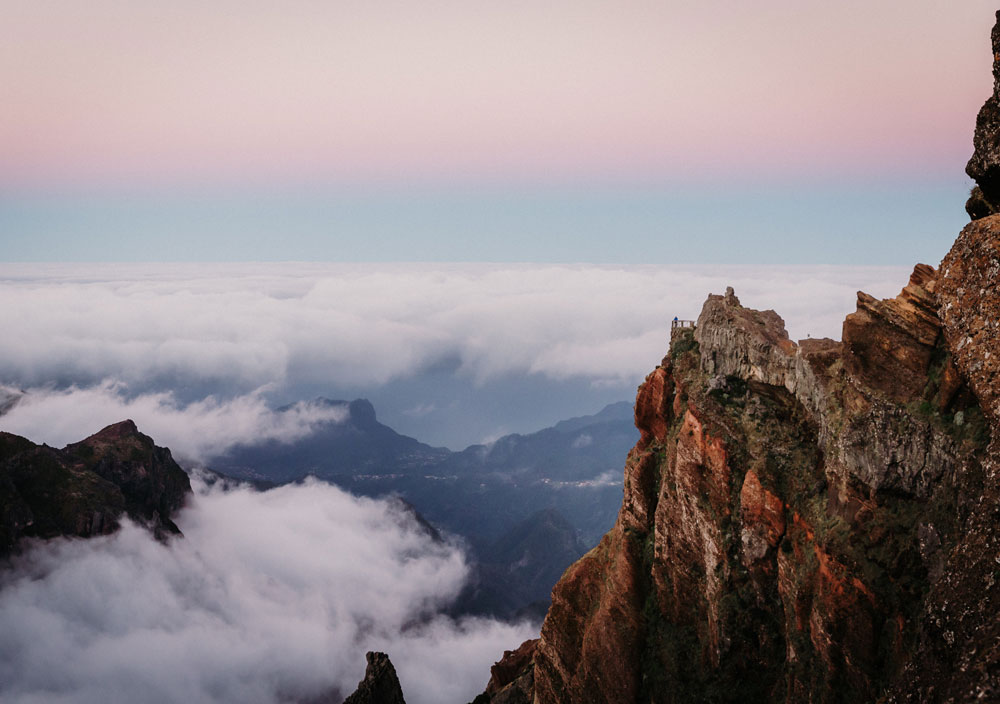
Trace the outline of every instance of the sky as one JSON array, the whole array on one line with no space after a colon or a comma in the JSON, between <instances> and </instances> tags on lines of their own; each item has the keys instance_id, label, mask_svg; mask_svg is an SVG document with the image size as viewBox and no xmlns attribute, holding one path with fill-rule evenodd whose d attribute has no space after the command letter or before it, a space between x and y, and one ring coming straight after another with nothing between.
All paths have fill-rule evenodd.
<instances>
[{"instance_id":1,"label":"sky","mask_svg":"<svg viewBox=\"0 0 1000 704\"><path fill-rule=\"evenodd\" d=\"M0 0L0 429L59 447L127 417L191 468L238 444L268 439L291 442L343 417L343 409L311 400L369 397L383 423L425 442L457 449L634 399L636 387L666 354L672 317L695 319L706 296L733 285L745 306L779 311L792 337L838 337L859 289L881 298L897 294L916 261L937 265L963 225L975 113L991 90L993 4L981 0L707 1L304 1ZM5 701L275 701L354 689L369 646L390 651L409 702L468 701L487 682L489 664L538 630L535 625L449 620L435 614L460 588L468 572L460 545L433 543L386 502L362 500L314 482L265 492L211 490L196 482L198 495L177 519L186 537L165 546L129 524L114 537L37 544L0 576L0 697Z\"/></svg>"},{"instance_id":2,"label":"sky","mask_svg":"<svg viewBox=\"0 0 1000 704\"><path fill-rule=\"evenodd\" d=\"M4 38L0 50L0 243L7 261L438 261L903 265L940 256L962 222L974 116L991 87L989 34L995 7L984 0L893 2L590 2L268 2L156 3L3 0Z\"/></svg>"}]
</instances>

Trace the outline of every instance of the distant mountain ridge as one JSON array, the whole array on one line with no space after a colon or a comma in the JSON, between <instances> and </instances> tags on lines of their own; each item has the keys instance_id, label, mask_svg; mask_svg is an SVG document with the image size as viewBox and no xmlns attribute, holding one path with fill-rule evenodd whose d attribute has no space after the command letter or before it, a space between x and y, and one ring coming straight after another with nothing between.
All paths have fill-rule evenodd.
<instances>
[{"instance_id":1,"label":"distant mountain ridge","mask_svg":"<svg viewBox=\"0 0 1000 704\"><path fill-rule=\"evenodd\" d=\"M625 402L610 404L596 414L568 419L534 433L505 435L492 443L473 445L459 452L424 444L379 422L373 405L365 398L349 401L317 398L313 405L342 406L349 410L345 420L323 422L311 435L291 443L270 440L254 445L239 445L207 462L212 470L237 479L282 483L313 476L365 495L398 492L419 506L429 503L427 493L473 481L476 487L482 485L522 489L532 486L547 493L569 488L600 489L620 485L615 468L638 437L630 404ZM470 519L470 525L463 525L459 532L492 541L522 519L548 505L530 501L505 520ZM574 522L586 542L597 539L607 527L591 530L589 520ZM447 516L436 517L423 506L421 512L450 529ZM293 404L278 409L278 413L292 411Z\"/></svg>"},{"instance_id":2,"label":"distant mountain ridge","mask_svg":"<svg viewBox=\"0 0 1000 704\"><path fill-rule=\"evenodd\" d=\"M310 436L288 444L275 441L239 446L208 462L212 470L231 477L262 483L286 483L311 475L363 496L397 495L409 503L432 524L467 541L478 567L472 585L460 599L460 607L474 612L508 616L523 612L542 614L552 586L565 568L588 549L613 524L622 493L619 465L638 437L630 403L610 404L596 414L572 418L534 433L507 435L490 444L473 445L458 452L426 445L379 422L372 404L364 399L348 401L319 398L312 404L345 407L348 413L342 421L321 423ZM540 549L541 535L550 549ZM285 406L277 412L290 412L295 406Z\"/></svg>"},{"instance_id":3,"label":"distant mountain ridge","mask_svg":"<svg viewBox=\"0 0 1000 704\"><path fill-rule=\"evenodd\" d=\"M238 445L209 463L214 470L235 478L286 482L312 475L322 479L334 481L356 476L395 474L409 474L439 464L452 453L445 448L435 448L398 433L377 420L375 409L366 398L349 401L318 398L311 403L318 406L343 406L349 411L345 420L324 422L310 435L291 444L272 439L256 445ZM278 409L279 413L291 411L295 406L289 405Z\"/></svg>"},{"instance_id":4,"label":"distant mountain ridge","mask_svg":"<svg viewBox=\"0 0 1000 704\"><path fill-rule=\"evenodd\" d=\"M567 433L582 430L590 426L606 423L626 422L634 425L634 416L633 403L626 401L609 404L595 414L575 417L557 422L552 429L558 432Z\"/></svg>"}]
</instances>

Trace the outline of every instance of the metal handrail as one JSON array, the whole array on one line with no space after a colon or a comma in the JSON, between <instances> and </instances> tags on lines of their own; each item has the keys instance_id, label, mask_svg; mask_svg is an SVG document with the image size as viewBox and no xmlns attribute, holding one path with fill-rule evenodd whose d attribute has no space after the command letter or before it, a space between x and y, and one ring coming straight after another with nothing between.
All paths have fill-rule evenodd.
<instances>
[{"instance_id":1,"label":"metal handrail","mask_svg":"<svg viewBox=\"0 0 1000 704\"><path fill-rule=\"evenodd\" d=\"M681 320L675 318L672 322L671 329L682 328L695 328L695 320Z\"/></svg>"}]
</instances>

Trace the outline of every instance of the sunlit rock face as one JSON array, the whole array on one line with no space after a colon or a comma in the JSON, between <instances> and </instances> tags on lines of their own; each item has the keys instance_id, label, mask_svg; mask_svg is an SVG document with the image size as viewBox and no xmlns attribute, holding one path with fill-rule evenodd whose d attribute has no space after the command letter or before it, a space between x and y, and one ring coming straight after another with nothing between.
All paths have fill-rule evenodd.
<instances>
[{"instance_id":1,"label":"sunlit rock face","mask_svg":"<svg viewBox=\"0 0 1000 704\"><path fill-rule=\"evenodd\" d=\"M997 274L1000 270L1000 217L970 224L939 269L919 264L897 298L879 301L859 292L858 310L845 320L843 340L789 340L778 314L744 307L733 292L707 298L696 327L674 334L669 354L639 388L634 412L641 438L626 460L623 504L614 528L560 579L531 662L517 675L532 688L514 701L559 702L685 701L874 701L885 696L925 702L942 689L989 691L991 673L972 663L997 661L994 591L998 506L990 434L1000 415ZM965 651L942 652L961 641Z\"/></svg>"},{"instance_id":2,"label":"sunlit rock face","mask_svg":"<svg viewBox=\"0 0 1000 704\"><path fill-rule=\"evenodd\" d=\"M624 501L616 524L599 546L570 568L556 587L534 660L534 698L540 702L699 701L873 701L895 688L912 652L926 637L924 619L927 598L947 575L948 555L963 541L983 483L991 420L979 406L991 403L992 377L970 360L988 358L985 348L962 356L956 314L938 316L953 286L934 268L919 264L898 298L879 301L859 293L858 310L845 321L844 342L789 339L778 314L744 307L733 292L707 299L695 330L675 334L669 354L638 390L635 418L642 437L626 462ZM970 268L986 271L978 260Z\"/></svg>"}]
</instances>

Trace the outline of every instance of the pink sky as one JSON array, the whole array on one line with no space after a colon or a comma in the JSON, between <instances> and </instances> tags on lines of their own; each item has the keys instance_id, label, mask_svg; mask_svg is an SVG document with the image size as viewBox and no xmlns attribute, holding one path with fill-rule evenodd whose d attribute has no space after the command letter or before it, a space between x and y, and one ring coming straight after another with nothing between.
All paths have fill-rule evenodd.
<instances>
[{"instance_id":1,"label":"pink sky","mask_svg":"<svg viewBox=\"0 0 1000 704\"><path fill-rule=\"evenodd\" d=\"M469 181L672 180L764 177L785 174L868 176L918 174L954 176L969 156L975 113L991 89L989 34L996 5L982 0L840 1L759 0L752 3L651 1L445 2L279 2L178 0L174 2L0 0L3 18L0 70L0 185L42 186L102 183L278 182L315 179L354 182Z\"/></svg>"}]
</instances>

